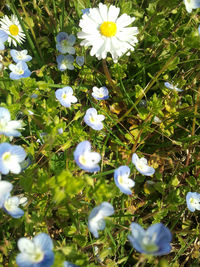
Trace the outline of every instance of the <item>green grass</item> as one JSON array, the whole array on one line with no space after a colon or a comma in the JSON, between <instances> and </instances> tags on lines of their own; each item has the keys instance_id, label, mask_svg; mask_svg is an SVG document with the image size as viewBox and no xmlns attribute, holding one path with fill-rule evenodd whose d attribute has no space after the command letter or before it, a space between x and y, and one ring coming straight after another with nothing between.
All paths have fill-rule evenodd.
<instances>
[{"instance_id":1,"label":"green grass","mask_svg":"<svg viewBox=\"0 0 200 267\"><path fill-rule=\"evenodd\" d=\"M28 205L24 207L25 215L20 219L14 219L1 210L0 215L0 266L16 266L15 258L18 253L17 240L23 236L31 237L40 232L48 232L54 242L55 262L53 266L62 266L62 261L67 260L81 266L106 266L110 267L121 266L157 266L162 267L173 266L199 266L199 212L190 212L187 208L185 197L188 191L200 193L200 158L199 135L200 131L199 96L199 53L200 37L198 32L199 20L199 9L193 10L192 14L187 13L183 1L165 1L161 0L141 1L120 0L116 1L103 1L108 5L112 3L121 8L121 12L137 18L133 24L139 28L138 43L130 56L123 55L115 65L109 55L106 60L106 64L89 55L89 51L80 46L80 39L75 42L76 55L85 55L85 63L82 68L75 64L75 70L60 72L57 67L56 58L57 54L55 36L61 31L76 34L80 31L79 22L82 15L81 9L98 6L99 1L78 0L74 1L55 0L51 1L37 1L13 0L5 1L0 9L0 16L16 14L26 36L26 42L21 45L33 58L29 65L32 72L32 77L16 81L10 79L8 66L12 61L7 44L5 50L0 52L3 57L4 70L0 72L0 88L1 106L8 108L13 118L22 118L24 125L21 138L14 138L10 143L22 146L33 160L31 165L18 175L9 174L2 177L14 185L13 194L24 194L28 199ZM148 257L140 254L132 248L127 238L130 231L129 225L134 221L146 228L153 223L161 222L171 230L173 236L171 253L161 257ZM84 140L90 140L93 149L102 155L101 172L92 174L83 171L74 163L73 155L76 145ZM90 211L103 201L107 201L115 207L115 214L107 219L106 229L100 232L100 236L97 240L88 232L87 222ZM136 182L132 196L123 195L115 185L113 177L114 170L122 165L129 165L131 169L131 178ZM104 128L98 133L84 124L83 118L86 110L91 107L97 108L99 114L105 114ZM134 152L147 158L149 163L157 170L153 177L146 177L139 174L130 161ZM69 109L62 107L55 97L55 90L70 85L79 101ZM95 101L91 95L93 86L107 86L110 96L108 100L101 102ZM180 93L166 89L164 85L165 80L171 82L184 90ZM9 138L1 136L1 142L10 142ZM58 135L58 129L62 127L65 133ZM43 132L48 134L37 142ZM33 93L39 94L37 98L30 98ZM161 123L154 122L155 116L160 119ZM28 110L34 111L34 115L29 115ZM141 100L145 100L147 104L142 106ZM10 9L6 8L6 3L10 5ZM95 251L98 247L98 257Z\"/></svg>"}]
</instances>

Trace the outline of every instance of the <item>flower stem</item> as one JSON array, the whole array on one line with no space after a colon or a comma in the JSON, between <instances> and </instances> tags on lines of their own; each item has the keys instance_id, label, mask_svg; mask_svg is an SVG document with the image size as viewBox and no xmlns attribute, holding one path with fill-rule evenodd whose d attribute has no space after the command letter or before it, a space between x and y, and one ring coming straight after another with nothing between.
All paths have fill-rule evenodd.
<instances>
[{"instance_id":1,"label":"flower stem","mask_svg":"<svg viewBox=\"0 0 200 267\"><path fill-rule=\"evenodd\" d=\"M118 93L121 97L122 95L121 91L119 87L115 85L112 79L109 71L108 68L105 58L104 60L103 58L102 62L104 73L110 85L116 93Z\"/></svg>"}]
</instances>

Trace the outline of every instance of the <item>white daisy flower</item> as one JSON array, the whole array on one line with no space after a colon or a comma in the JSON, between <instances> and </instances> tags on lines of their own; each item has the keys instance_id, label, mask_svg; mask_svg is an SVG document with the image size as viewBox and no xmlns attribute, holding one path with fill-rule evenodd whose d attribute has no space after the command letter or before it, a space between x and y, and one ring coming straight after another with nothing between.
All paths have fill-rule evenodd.
<instances>
[{"instance_id":1,"label":"white daisy flower","mask_svg":"<svg viewBox=\"0 0 200 267\"><path fill-rule=\"evenodd\" d=\"M132 18L126 14L124 14L119 17L120 9L112 5L109 7L101 3L100 3L98 8L90 8L90 12L83 14L82 18L80 21L79 25L82 29L82 31L78 33L78 38L83 39L81 43L82 46L92 46L90 53L91 56L96 56L99 60L107 58L107 53L111 53L114 62L117 62L118 58L128 51L128 50L133 51L134 47L138 40L135 36L138 32L138 27L126 27L129 25L136 19L133 16Z\"/></svg>"},{"instance_id":2,"label":"white daisy flower","mask_svg":"<svg viewBox=\"0 0 200 267\"><path fill-rule=\"evenodd\" d=\"M21 26L19 22L17 17L15 15L11 15L11 18L10 18L6 15L1 19L0 20L0 30L1 30L5 31L8 35L8 42L10 47L13 42L14 47L15 46L17 46L17 41L20 45L25 39L25 34L24 34Z\"/></svg>"}]
</instances>

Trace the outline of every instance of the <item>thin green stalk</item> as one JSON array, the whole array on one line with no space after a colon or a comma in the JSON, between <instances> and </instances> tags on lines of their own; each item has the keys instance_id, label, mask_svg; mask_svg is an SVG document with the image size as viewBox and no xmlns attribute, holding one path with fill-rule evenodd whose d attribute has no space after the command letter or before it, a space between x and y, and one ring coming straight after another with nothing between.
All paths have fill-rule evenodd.
<instances>
[{"instance_id":1,"label":"thin green stalk","mask_svg":"<svg viewBox=\"0 0 200 267\"><path fill-rule=\"evenodd\" d=\"M173 61L177 54L174 54L174 55L170 57L170 58L162 68L151 81L144 89L143 93L139 96L134 105L118 120L118 123L122 121L124 118L128 116L135 107L141 100L154 84L157 80L160 75L168 68L169 64Z\"/></svg>"}]
</instances>

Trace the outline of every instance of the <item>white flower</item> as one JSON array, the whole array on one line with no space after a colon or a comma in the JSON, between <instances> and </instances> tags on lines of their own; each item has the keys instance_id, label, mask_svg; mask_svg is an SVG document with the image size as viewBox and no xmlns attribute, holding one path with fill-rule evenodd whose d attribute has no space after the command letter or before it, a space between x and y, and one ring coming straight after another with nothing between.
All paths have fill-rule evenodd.
<instances>
[{"instance_id":1,"label":"white flower","mask_svg":"<svg viewBox=\"0 0 200 267\"><path fill-rule=\"evenodd\" d=\"M155 170L153 167L148 166L147 160L144 158L139 159L139 158L135 152L132 156L132 162L135 166L138 171L142 174L148 176L150 176L154 174Z\"/></svg>"},{"instance_id":2,"label":"white flower","mask_svg":"<svg viewBox=\"0 0 200 267\"><path fill-rule=\"evenodd\" d=\"M18 130L18 129L22 129L22 123L21 121L11 120L10 113L7 108L1 107L0 108L0 134L3 134L7 136L12 137L10 136L17 137L21 135L21 134Z\"/></svg>"},{"instance_id":3,"label":"white flower","mask_svg":"<svg viewBox=\"0 0 200 267\"><path fill-rule=\"evenodd\" d=\"M99 88L95 86L96 87L91 88L93 89L92 96L97 100L104 100L109 98L109 92L107 88L105 87L101 87Z\"/></svg>"},{"instance_id":4,"label":"white flower","mask_svg":"<svg viewBox=\"0 0 200 267\"><path fill-rule=\"evenodd\" d=\"M115 170L114 174L114 178L116 186L120 189L121 192L126 194L131 195L132 193L131 188L134 187L135 183L133 180L129 179L130 172L130 168L127 166L120 166L119 168Z\"/></svg>"},{"instance_id":5,"label":"white flower","mask_svg":"<svg viewBox=\"0 0 200 267\"><path fill-rule=\"evenodd\" d=\"M114 210L113 206L109 203L107 202L103 202L102 204L94 208L91 212L89 216L88 223L88 227L90 232L93 234L95 238L97 238L99 237L98 230L104 230L105 226L105 223L104 218L112 215L113 213L114 215Z\"/></svg>"},{"instance_id":6,"label":"white flower","mask_svg":"<svg viewBox=\"0 0 200 267\"><path fill-rule=\"evenodd\" d=\"M84 122L93 129L95 130L99 130L103 129L103 125L102 121L106 118L105 117L104 115L99 115L97 114L97 110L94 108L89 108L86 112L85 116L84 117Z\"/></svg>"},{"instance_id":7,"label":"white flower","mask_svg":"<svg viewBox=\"0 0 200 267\"><path fill-rule=\"evenodd\" d=\"M17 63L20 61L22 61L27 62L31 60L32 58L31 56L27 54L28 52L27 50L23 50L19 51L14 49L11 49L10 52L11 55L13 60Z\"/></svg>"},{"instance_id":8,"label":"white flower","mask_svg":"<svg viewBox=\"0 0 200 267\"><path fill-rule=\"evenodd\" d=\"M77 102L77 98L73 95L73 89L71 87L67 86L68 87L64 87L56 90L55 93L56 98L57 98L62 106L67 107L71 107L71 103L75 103Z\"/></svg>"},{"instance_id":9,"label":"white flower","mask_svg":"<svg viewBox=\"0 0 200 267\"><path fill-rule=\"evenodd\" d=\"M192 12L192 9L195 9L200 7L200 0L184 0L184 2L187 12L190 13Z\"/></svg>"},{"instance_id":10,"label":"white flower","mask_svg":"<svg viewBox=\"0 0 200 267\"><path fill-rule=\"evenodd\" d=\"M183 90L178 88L177 86L173 86L175 85L168 83L170 82L165 82L164 85L169 89L174 90L178 92L182 92Z\"/></svg>"},{"instance_id":11,"label":"white flower","mask_svg":"<svg viewBox=\"0 0 200 267\"><path fill-rule=\"evenodd\" d=\"M135 19L134 17L132 18L126 14L124 14L119 17L120 9L112 5L108 8L105 4L100 3L98 8L90 8L89 13L85 13L80 21L79 25L82 29L82 31L78 33L78 38L84 39L81 43L82 46L92 46L90 53L91 56L96 56L99 60L107 58L107 53L111 53L114 62L117 62L118 58L129 50L133 51L135 45L138 41L135 35L138 34L138 27L128 27Z\"/></svg>"},{"instance_id":12,"label":"white flower","mask_svg":"<svg viewBox=\"0 0 200 267\"><path fill-rule=\"evenodd\" d=\"M21 168L20 163L25 159L26 155L26 153L22 147L17 145L12 145L8 143L1 143L0 146L0 172L5 175L9 173L9 171L13 173L18 174L21 172Z\"/></svg>"},{"instance_id":13,"label":"white flower","mask_svg":"<svg viewBox=\"0 0 200 267\"><path fill-rule=\"evenodd\" d=\"M0 30L2 30L6 32L9 35L8 40L9 45L10 47L12 42L14 46L17 46L17 41L20 45L24 40L25 38L25 34L24 34L20 24L17 17L14 15L13 14L9 20L9 18L6 14L0 21Z\"/></svg>"}]
</instances>

